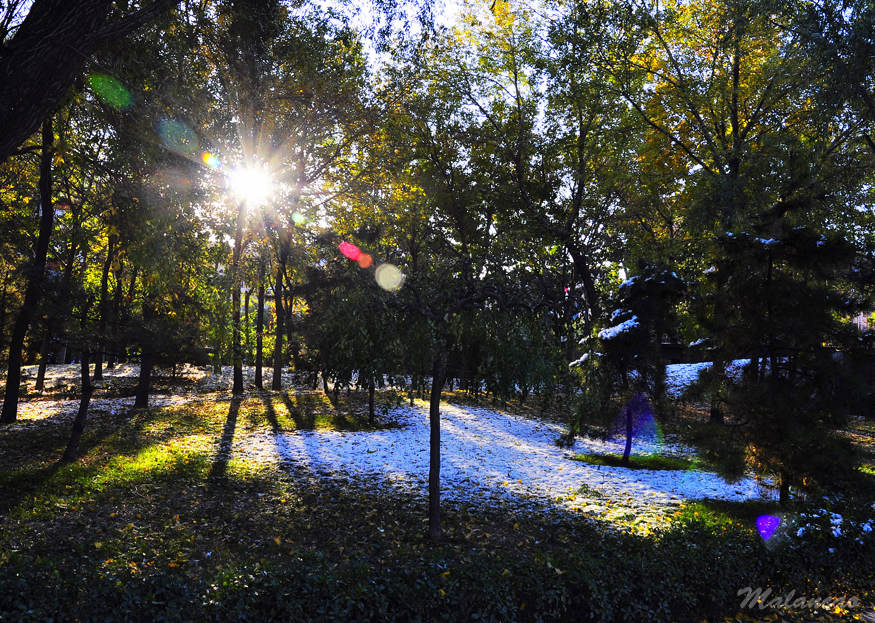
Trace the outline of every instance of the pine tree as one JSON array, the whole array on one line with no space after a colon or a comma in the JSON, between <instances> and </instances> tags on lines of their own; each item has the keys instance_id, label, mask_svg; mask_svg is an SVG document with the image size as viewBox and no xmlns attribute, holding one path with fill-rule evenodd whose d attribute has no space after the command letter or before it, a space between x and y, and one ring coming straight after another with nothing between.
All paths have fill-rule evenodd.
<instances>
[{"instance_id":1,"label":"pine tree","mask_svg":"<svg viewBox=\"0 0 875 623\"><path fill-rule=\"evenodd\" d=\"M772 236L730 232L720 238L722 257L710 274L715 286L711 296L725 313L714 334L717 358L726 361L743 354L749 357L739 378L728 378L726 400L745 439L748 455L757 469L777 476L782 504L789 500L789 487L816 481L826 482L850 468L853 456L850 446L834 433L844 423L846 412L841 399L845 375L836 352L850 347L852 328L839 320L864 303L840 292L837 286L853 262L854 249L839 236L821 234L807 227L775 223Z\"/></svg>"}]
</instances>

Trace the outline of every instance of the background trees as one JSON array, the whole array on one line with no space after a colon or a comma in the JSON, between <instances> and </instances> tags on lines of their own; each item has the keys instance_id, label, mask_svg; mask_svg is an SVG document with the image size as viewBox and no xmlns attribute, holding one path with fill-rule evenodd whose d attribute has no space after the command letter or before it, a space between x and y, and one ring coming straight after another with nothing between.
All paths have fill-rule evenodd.
<instances>
[{"instance_id":1,"label":"background trees","mask_svg":"<svg viewBox=\"0 0 875 623\"><path fill-rule=\"evenodd\" d=\"M582 389L601 408L640 380L663 411L661 342L707 340L715 366L705 391L715 423L745 412L750 457L794 483L823 468L807 464L797 450L836 426L853 405L827 406L841 381L832 355L861 349L844 321L871 303L874 259L871 9L866 4L805 4L742 0L694 3L502 2L465 8L457 24L371 39L338 7L328 10L305 4L219 0L199 3L88 4L76 15L53 1L3 4L0 101L24 120L3 137L1 174L0 343L10 349L3 422L14 420L20 361L58 361L82 352L95 360L97 380L103 365L134 358L142 364L137 404L147 405L151 365L184 361L234 364L234 392L243 392L243 361L258 361L254 385L263 387L262 364L273 363L272 389L282 389L282 369L322 375L325 390L357 382L372 392L390 375L420 389L430 379L434 469L439 465L439 405L445 375L472 393L486 390L500 400L568 394L576 381L566 363L581 359L580 337L593 346ZM32 54L52 29L47 14L81 35L82 61ZM259 167L275 184L262 203L231 193L230 172ZM727 362L742 357L751 359L742 382L725 376ZM628 340L608 338L613 327L638 320ZM431 482L433 512L439 491L436 470ZM811 399L801 406L781 392ZM131 30L149 18L155 28Z\"/></svg>"}]
</instances>

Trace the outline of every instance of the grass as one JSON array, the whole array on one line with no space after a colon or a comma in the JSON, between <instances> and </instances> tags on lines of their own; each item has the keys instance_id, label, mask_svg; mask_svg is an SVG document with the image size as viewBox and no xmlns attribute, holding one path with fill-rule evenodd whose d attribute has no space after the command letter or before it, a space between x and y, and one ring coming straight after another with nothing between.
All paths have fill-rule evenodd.
<instances>
[{"instance_id":1,"label":"grass","mask_svg":"<svg viewBox=\"0 0 875 623\"><path fill-rule=\"evenodd\" d=\"M572 459L594 465L617 467L625 467L631 469L662 470L694 470L699 468L698 460L652 454L648 455L630 455L628 463L624 463L622 455L613 454L578 453Z\"/></svg>"},{"instance_id":2,"label":"grass","mask_svg":"<svg viewBox=\"0 0 875 623\"><path fill-rule=\"evenodd\" d=\"M752 522L774 507L710 502L684 505L670 527L649 537L624 533L611 524L544 507L540 514L522 513L513 505L443 503L444 540L436 545L426 540L425 493L386 485L379 493L350 478L318 479L301 467L246 461L221 451L236 440L253 433L320 429L368 431L363 394L342 395L339 412L321 392L283 393L261 392L238 401L205 398L185 405L122 413L92 412L79 461L61 467L57 462L69 431L69 420L47 417L37 429L18 425L0 429L0 620L260 621L265 620L492 620L711 621L738 614L738 588L759 584L810 592L861 594L875 584L870 561L874 549L840 541L836 555L817 543L806 551L764 549ZM817 613L804 620L831 620Z\"/></svg>"}]
</instances>

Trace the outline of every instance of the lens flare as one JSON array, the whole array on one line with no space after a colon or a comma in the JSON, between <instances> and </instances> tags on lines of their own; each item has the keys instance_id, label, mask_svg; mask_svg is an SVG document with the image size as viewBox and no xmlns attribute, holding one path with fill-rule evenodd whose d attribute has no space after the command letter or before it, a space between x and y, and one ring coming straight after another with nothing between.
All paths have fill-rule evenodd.
<instances>
[{"instance_id":1,"label":"lens flare","mask_svg":"<svg viewBox=\"0 0 875 623\"><path fill-rule=\"evenodd\" d=\"M369 268L373 262L373 258L370 254L366 253L361 253L357 261L360 268L365 269Z\"/></svg>"},{"instance_id":2,"label":"lens flare","mask_svg":"<svg viewBox=\"0 0 875 623\"><path fill-rule=\"evenodd\" d=\"M632 425L632 437L636 442L646 444L646 448L637 450L633 445L632 454L649 454L658 453L664 441L664 435L656 419L653 411L647 399L640 393L636 393L618 415L611 429L611 440L618 443L625 443L626 433L626 423L627 409L631 411Z\"/></svg>"},{"instance_id":3,"label":"lens flare","mask_svg":"<svg viewBox=\"0 0 875 623\"><path fill-rule=\"evenodd\" d=\"M362 254L359 248L355 245L351 243L343 241L339 245L339 249L342 254L349 259L353 261L358 261Z\"/></svg>"},{"instance_id":4,"label":"lens flare","mask_svg":"<svg viewBox=\"0 0 875 623\"><path fill-rule=\"evenodd\" d=\"M167 148L178 153L191 156L197 154L199 145L199 141L197 135L182 121L170 119L162 119L158 125L158 133L162 141Z\"/></svg>"},{"instance_id":5,"label":"lens flare","mask_svg":"<svg viewBox=\"0 0 875 623\"><path fill-rule=\"evenodd\" d=\"M272 179L266 169L259 167L238 167L231 171L227 178L230 189L237 199L243 201L252 206L257 206L266 202L273 192L274 186Z\"/></svg>"},{"instance_id":6,"label":"lens flare","mask_svg":"<svg viewBox=\"0 0 875 623\"><path fill-rule=\"evenodd\" d=\"M756 520L756 526L759 533L764 541L768 541L774 534L781 523L781 519L779 517L772 515L761 515Z\"/></svg>"},{"instance_id":7,"label":"lens flare","mask_svg":"<svg viewBox=\"0 0 875 623\"><path fill-rule=\"evenodd\" d=\"M388 291L397 291L403 284L405 277L399 269L393 265L388 263L384 263L377 267L375 274L375 279L380 287Z\"/></svg>"},{"instance_id":8,"label":"lens flare","mask_svg":"<svg viewBox=\"0 0 875 623\"><path fill-rule=\"evenodd\" d=\"M291 218L294 225L299 226L303 226L306 222L306 217L301 213L296 211L292 214Z\"/></svg>"},{"instance_id":9,"label":"lens flare","mask_svg":"<svg viewBox=\"0 0 875 623\"><path fill-rule=\"evenodd\" d=\"M163 188L170 188L178 192L186 193L191 190L192 184L191 180L181 171L176 169L163 169L154 173L151 180L153 184Z\"/></svg>"},{"instance_id":10,"label":"lens flare","mask_svg":"<svg viewBox=\"0 0 875 623\"><path fill-rule=\"evenodd\" d=\"M87 82L91 88L100 100L112 107L121 110L126 110L133 106L133 99L129 91L116 79L106 74L98 73L88 75Z\"/></svg>"},{"instance_id":11,"label":"lens flare","mask_svg":"<svg viewBox=\"0 0 875 623\"><path fill-rule=\"evenodd\" d=\"M215 169L219 168L221 166L218 158L213 154L209 152L204 152L201 157L204 164L210 168Z\"/></svg>"}]
</instances>

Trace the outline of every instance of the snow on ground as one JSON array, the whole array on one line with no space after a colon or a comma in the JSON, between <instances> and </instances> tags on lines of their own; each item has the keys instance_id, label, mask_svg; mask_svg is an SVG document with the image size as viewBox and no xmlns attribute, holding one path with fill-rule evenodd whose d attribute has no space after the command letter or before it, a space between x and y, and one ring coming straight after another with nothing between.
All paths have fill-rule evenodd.
<instances>
[{"instance_id":1,"label":"snow on ground","mask_svg":"<svg viewBox=\"0 0 875 623\"><path fill-rule=\"evenodd\" d=\"M578 441L572 449L557 448L555 441L563 431L559 426L479 408L441 405L442 497L461 501L496 500L538 508L546 503L577 510L596 518L628 520L644 529L660 524L673 505L689 499L716 498L736 501L770 496L751 478L730 485L713 473L678 470L638 470L620 467L595 466L569 459L576 452L615 452L618 445L589 439ZM257 433L234 440L231 457L243 460L285 463L293 474L300 467L321 476L350 477L374 487L389 486L408 488L425 495L429 464L429 429L426 405L394 409L389 416L404 428L365 432L308 431L277 433ZM646 445L638 450L649 451L656 448Z\"/></svg>"},{"instance_id":2,"label":"snow on ground","mask_svg":"<svg viewBox=\"0 0 875 623\"><path fill-rule=\"evenodd\" d=\"M697 380L700 373L704 370L708 369L712 366L712 362L702 362L698 363L693 363L671 364L666 366L666 390L670 397L679 397L685 389ZM750 363L750 359L739 359L730 362L726 370L731 378L738 378L744 366Z\"/></svg>"},{"instance_id":3,"label":"snow on ground","mask_svg":"<svg viewBox=\"0 0 875 623\"><path fill-rule=\"evenodd\" d=\"M569 459L576 453L622 453L623 440L578 439L572 448L562 449L554 443L565 431L556 424L519 417L481 408L442 404L442 496L467 503L487 500L540 509L546 504L582 512L588 516L632 525L637 530L646 530L663 523L666 516L683 500L717 498L734 501L774 497L774 492L747 478L731 485L715 474L688 470L645 470L592 465ZM427 490L429 434L427 406L421 403L416 406L397 408L388 415L402 427L371 432L298 431L273 434L264 432L236 436L232 448L232 458L285 464L294 475L300 468L322 476L349 478L371 487L390 486L409 489L423 496ZM20 403L20 426L37 426L50 417L73 418L78 407L78 400L41 400L37 398ZM196 380L198 390L226 391L230 383L230 367L215 375L208 368L185 367L179 374ZM653 439L635 439L632 452L684 456L695 454L692 448ZM669 389L676 394L697 378L699 372L710 363L667 366ZM118 412L133 406L133 397L91 400L91 411ZM75 381L78 366L50 366L47 380L60 385ZM167 406L197 399L195 394L150 397L150 406ZM106 371L107 378L137 376L137 366L128 364ZM731 367L738 370L746 361L738 360ZM284 375L284 384L288 387L293 375ZM27 375L33 380L36 370Z\"/></svg>"},{"instance_id":4,"label":"snow on ground","mask_svg":"<svg viewBox=\"0 0 875 623\"><path fill-rule=\"evenodd\" d=\"M49 423L54 426L59 422L72 421L78 410L80 400L42 400L38 399L21 401L18 407L16 428L24 429L37 427ZM130 396L125 398L99 399L92 399L89 403L89 418L100 413L116 414L133 408L135 398ZM183 404L189 401L190 397L182 396L150 396L149 407L163 407Z\"/></svg>"},{"instance_id":5,"label":"snow on ground","mask_svg":"<svg viewBox=\"0 0 875 623\"><path fill-rule=\"evenodd\" d=\"M230 389L232 377L232 366L223 366L220 373L214 373L211 367L186 365L178 366L177 377L195 382L198 392L226 391ZM697 380L699 373L713 365L709 362L701 363L673 364L666 366L667 390L670 396L678 398L684 389ZM63 388L72 385L78 385L80 373L78 364L47 365L46 382L47 389ZM126 363L104 370L104 384L110 383L114 379L128 379L132 381L139 375L139 365L135 363ZM290 372L286 369L283 373L283 386L288 387L302 383L309 385L309 374L300 375ZM23 381L27 383L29 391L33 391L37 372L37 365L22 367ZM734 376L740 374L742 367L748 363L749 359L739 359L730 363L728 367L729 374ZM254 381L254 366L243 366L244 381L250 383ZM264 368L264 375L268 383L272 377L272 368ZM168 369L162 372L168 374Z\"/></svg>"}]
</instances>

